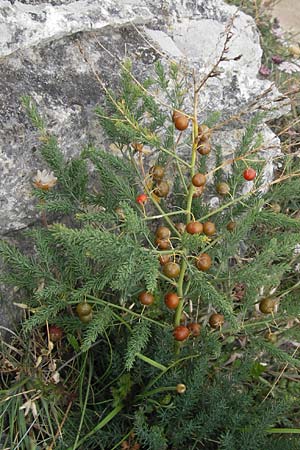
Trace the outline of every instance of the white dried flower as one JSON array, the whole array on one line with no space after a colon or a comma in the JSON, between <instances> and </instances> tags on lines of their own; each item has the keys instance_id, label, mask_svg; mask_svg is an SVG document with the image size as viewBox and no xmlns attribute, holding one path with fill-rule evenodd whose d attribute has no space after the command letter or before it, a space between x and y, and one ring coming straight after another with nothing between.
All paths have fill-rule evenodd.
<instances>
[{"instance_id":1,"label":"white dried flower","mask_svg":"<svg viewBox=\"0 0 300 450\"><path fill-rule=\"evenodd\" d=\"M290 74L300 72L300 67L296 62L292 60L293 61L284 61L279 65L278 66L278 70L279 70L288 74Z\"/></svg>"},{"instance_id":2,"label":"white dried flower","mask_svg":"<svg viewBox=\"0 0 300 450\"><path fill-rule=\"evenodd\" d=\"M272 31L272 34L283 44L288 45L288 43L285 38L285 33L282 28L281 28L279 24L274 24L271 31Z\"/></svg>"},{"instance_id":3,"label":"white dried flower","mask_svg":"<svg viewBox=\"0 0 300 450\"><path fill-rule=\"evenodd\" d=\"M300 243L298 244L296 244L296 247L295 245L293 254L296 255L300 254Z\"/></svg>"},{"instance_id":4,"label":"white dried flower","mask_svg":"<svg viewBox=\"0 0 300 450\"><path fill-rule=\"evenodd\" d=\"M220 199L217 197L213 197L209 200L209 204L211 208L216 208L218 207L220 203Z\"/></svg>"},{"instance_id":5,"label":"white dried flower","mask_svg":"<svg viewBox=\"0 0 300 450\"><path fill-rule=\"evenodd\" d=\"M32 399L28 399L19 409L20 410L25 410L24 413L25 418L29 413L31 411L33 415L34 419L35 418L38 416L37 412L37 408L35 403Z\"/></svg>"},{"instance_id":6,"label":"white dried flower","mask_svg":"<svg viewBox=\"0 0 300 450\"><path fill-rule=\"evenodd\" d=\"M52 374L51 379L51 380L54 384L58 384L60 381L60 375L58 371L56 371Z\"/></svg>"},{"instance_id":7,"label":"white dried flower","mask_svg":"<svg viewBox=\"0 0 300 450\"><path fill-rule=\"evenodd\" d=\"M58 179L54 176L53 172L49 172L45 169L41 171L39 170L38 170L36 175L33 180L35 187L39 188L43 190L48 190L53 187L56 183Z\"/></svg>"}]
</instances>

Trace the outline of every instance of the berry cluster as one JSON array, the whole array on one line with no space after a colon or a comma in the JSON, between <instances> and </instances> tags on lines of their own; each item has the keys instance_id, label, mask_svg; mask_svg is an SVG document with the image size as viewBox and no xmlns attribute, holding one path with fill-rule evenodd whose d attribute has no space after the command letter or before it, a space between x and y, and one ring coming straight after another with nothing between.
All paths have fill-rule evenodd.
<instances>
[{"instance_id":1,"label":"berry cluster","mask_svg":"<svg viewBox=\"0 0 300 450\"><path fill-rule=\"evenodd\" d=\"M172 232L170 228L176 228L180 235L187 233L191 235L198 235L203 234L209 238L214 237L217 232L216 225L211 221L207 221L203 223L195 220L187 220L187 224L181 223L173 223L173 227L159 226L156 231L154 243L157 249L163 253L159 255L159 261L162 267L162 272L164 276L172 280L183 279L185 274L185 269L181 266L172 243ZM175 110L172 115L172 120L176 129L181 132L188 128L190 120L193 122L195 139L195 143L193 149L195 162L196 155L208 155L211 151L211 130L206 124L199 124L195 126L195 120L182 112ZM186 326L185 324L180 324L178 317L180 318L182 311L184 298L181 294L182 289L177 288L177 293L171 291L166 293L164 297L164 301L167 308L176 311L173 334L175 341L184 341L191 335L194 337L199 336L201 327L199 323L192 322ZM164 180L165 172L164 168L158 164L150 168L148 179L145 185L149 188L149 177L151 191L157 198L166 197L169 193L169 186L168 182ZM199 172L195 173L193 169L191 176L191 180L188 197L195 198L200 197L205 188L207 180L207 174ZM202 252L196 256L192 256L194 259L196 268L200 271L204 272L209 271L212 265L212 258L208 253ZM224 315L215 313L209 317L209 324L212 329L220 329L224 323ZM154 294L144 291L139 294L139 301L144 306L150 306L155 302ZM226 182L221 181L216 186L217 193L222 196L230 195L230 187ZM257 176L255 170L251 168L247 168L243 173L244 180L251 181ZM136 201L143 206L148 198L144 192L138 196ZM236 229L236 222L230 221L227 225L227 231L232 232ZM191 218L191 210L187 217Z\"/></svg>"},{"instance_id":2,"label":"berry cluster","mask_svg":"<svg viewBox=\"0 0 300 450\"><path fill-rule=\"evenodd\" d=\"M76 312L81 322L85 323L89 323L92 320L93 316L92 307L89 303L85 302L82 302L78 304L76 308Z\"/></svg>"}]
</instances>

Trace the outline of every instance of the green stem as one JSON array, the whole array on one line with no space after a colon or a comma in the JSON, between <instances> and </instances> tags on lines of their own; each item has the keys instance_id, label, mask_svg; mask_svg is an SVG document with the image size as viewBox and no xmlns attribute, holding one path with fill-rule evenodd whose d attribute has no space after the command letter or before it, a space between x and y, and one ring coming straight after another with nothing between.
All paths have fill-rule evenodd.
<instances>
[{"instance_id":1,"label":"green stem","mask_svg":"<svg viewBox=\"0 0 300 450\"><path fill-rule=\"evenodd\" d=\"M177 287L177 283L171 279L161 273L159 273L159 277L164 280L168 282L175 287Z\"/></svg>"},{"instance_id":2,"label":"green stem","mask_svg":"<svg viewBox=\"0 0 300 450\"><path fill-rule=\"evenodd\" d=\"M183 251L181 250L176 249L172 250L151 250L155 253L159 255L168 255L183 254Z\"/></svg>"},{"instance_id":3,"label":"green stem","mask_svg":"<svg viewBox=\"0 0 300 450\"><path fill-rule=\"evenodd\" d=\"M169 386L165 387L161 387L154 389L150 391L145 392L136 396L137 399L151 396L161 392L170 391L176 391L176 386Z\"/></svg>"},{"instance_id":4,"label":"green stem","mask_svg":"<svg viewBox=\"0 0 300 450\"><path fill-rule=\"evenodd\" d=\"M300 434L300 428L270 428L265 430L267 433L286 434Z\"/></svg>"},{"instance_id":5,"label":"green stem","mask_svg":"<svg viewBox=\"0 0 300 450\"><path fill-rule=\"evenodd\" d=\"M195 168L197 156L198 134L197 108L198 106L198 96L196 92L196 82L194 76L194 111L193 118L192 141L192 154L190 168L190 180L195 173ZM184 278L187 267L187 263L185 258L182 258L180 273L177 285L177 292L180 299L175 315L174 322L175 327L179 326L183 308L184 303L183 290ZM186 223L189 223L191 221L192 213L191 214L193 195L194 191L194 187L192 183L190 184L187 196L186 217ZM180 351L180 344L176 343L175 351L177 355ZM187 250L183 248L184 253Z\"/></svg>"},{"instance_id":6,"label":"green stem","mask_svg":"<svg viewBox=\"0 0 300 450\"><path fill-rule=\"evenodd\" d=\"M70 447L66 450L75 450L79 447L91 436L101 429L108 423L123 409L123 405L118 405L106 416L88 433L75 445L72 447Z\"/></svg>"},{"instance_id":7,"label":"green stem","mask_svg":"<svg viewBox=\"0 0 300 450\"><path fill-rule=\"evenodd\" d=\"M168 366L165 371L163 371L149 382L146 387L145 389L147 389L156 384L159 379L163 376L164 376L166 372L167 372L174 367L180 363L180 362L198 357L200 357L200 354L195 354L193 355L189 355L185 357L178 359Z\"/></svg>"},{"instance_id":8,"label":"green stem","mask_svg":"<svg viewBox=\"0 0 300 450\"><path fill-rule=\"evenodd\" d=\"M121 310L134 316L142 319L147 320L153 323L164 328L168 328L170 326L168 325L150 318L144 315L139 314L119 305L114 304L110 302L103 300L100 299L89 294L86 294L86 298L87 298L94 301L94 303L99 303L104 305L108 305L113 308ZM78 302L73 302L76 303Z\"/></svg>"},{"instance_id":9,"label":"green stem","mask_svg":"<svg viewBox=\"0 0 300 450\"><path fill-rule=\"evenodd\" d=\"M188 163L184 160L177 156L176 153L173 152L168 150L163 147L159 147L159 151L160 150L165 153L171 156L176 159L177 162L182 164L189 168L190 168L190 164Z\"/></svg>"},{"instance_id":10,"label":"green stem","mask_svg":"<svg viewBox=\"0 0 300 450\"><path fill-rule=\"evenodd\" d=\"M145 221L150 220L158 219L163 218L167 216L171 216L183 214L186 214L186 212L185 210L182 210L178 211L174 211L169 213L165 213L160 215L152 216L146 216L144 219Z\"/></svg>"},{"instance_id":11,"label":"green stem","mask_svg":"<svg viewBox=\"0 0 300 450\"><path fill-rule=\"evenodd\" d=\"M177 285L177 292L180 299L179 302L175 315L174 322L175 327L180 325L180 321L183 307L184 299L183 287L184 279L185 272L187 267L187 263L185 259L183 259L181 265L181 269Z\"/></svg>"},{"instance_id":12,"label":"green stem","mask_svg":"<svg viewBox=\"0 0 300 450\"><path fill-rule=\"evenodd\" d=\"M184 177L183 173L180 166L179 162L176 159L176 163L177 167L180 177L182 184L186 193L187 194L188 194L188 190Z\"/></svg>"},{"instance_id":13,"label":"green stem","mask_svg":"<svg viewBox=\"0 0 300 450\"><path fill-rule=\"evenodd\" d=\"M160 213L161 215L173 231L180 238L180 234L173 223L166 214L157 201L152 197L151 193L146 184L144 179L142 178L139 170L136 164L136 162L132 157L131 161L136 171L136 172L142 183L145 191L147 195L150 199L155 207Z\"/></svg>"},{"instance_id":14,"label":"green stem","mask_svg":"<svg viewBox=\"0 0 300 450\"><path fill-rule=\"evenodd\" d=\"M136 353L136 357L137 357L150 365L163 371L164 371L168 368L167 367L151 359L140 353Z\"/></svg>"},{"instance_id":15,"label":"green stem","mask_svg":"<svg viewBox=\"0 0 300 450\"><path fill-rule=\"evenodd\" d=\"M227 334L233 332L239 332L244 330L248 328L257 327L261 327L266 328L268 324L274 323L274 319L272 316L271 318L252 322L244 324L238 330L231 328L225 330L224 328L223 332ZM296 318L294 316L289 317L283 316L276 316L276 320L277 322L284 319L286 321Z\"/></svg>"},{"instance_id":16,"label":"green stem","mask_svg":"<svg viewBox=\"0 0 300 450\"><path fill-rule=\"evenodd\" d=\"M148 196L151 200L153 204L154 204L156 208L161 214L161 215L173 231L178 237L181 237L180 233L178 231L171 220L169 219L168 215L166 215L165 211L162 209L158 202L154 200L149 190L146 186L144 186Z\"/></svg>"},{"instance_id":17,"label":"green stem","mask_svg":"<svg viewBox=\"0 0 300 450\"><path fill-rule=\"evenodd\" d=\"M200 222L201 222L205 221L208 218L222 211L232 205L239 202L240 201L244 198L251 195L252 193L251 191L225 204L209 213L199 219L196 219Z\"/></svg>"},{"instance_id":18,"label":"green stem","mask_svg":"<svg viewBox=\"0 0 300 450\"><path fill-rule=\"evenodd\" d=\"M194 191L194 187L192 183L190 185L188 194L187 199L187 208L186 206L187 214L186 223L190 222L192 217L191 213L192 203ZM192 156L192 166L190 174L190 175L191 180L195 172L196 157L197 151L197 143L193 143ZM198 127L196 123L196 125L198 131ZM194 131L193 135L196 133ZM194 135L193 137L195 140Z\"/></svg>"},{"instance_id":19,"label":"green stem","mask_svg":"<svg viewBox=\"0 0 300 450\"><path fill-rule=\"evenodd\" d=\"M123 437L115 446L110 449L113 450L119 449L121 444L134 432L134 428L132 429L124 436Z\"/></svg>"},{"instance_id":20,"label":"green stem","mask_svg":"<svg viewBox=\"0 0 300 450\"><path fill-rule=\"evenodd\" d=\"M131 327L122 317L117 314L113 312L114 313L112 313L115 318L120 322L123 323L124 326L131 332L132 332L132 328Z\"/></svg>"},{"instance_id":21,"label":"green stem","mask_svg":"<svg viewBox=\"0 0 300 450\"><path fill-rule=\"evenodd\" d=\"M79 425L77 433L75 442L73 446L73 450L77 449L77 444L79 440L80 435L84 419L90 390L92 374L93 372L93 367L91 363L91 361L89 361L89 371L88 376L86 393L83 405L81 409L81 416ZM82 376L80 387L80 391L82 391L83 378ZM85 364L86 362L87 354L85 358Z\"/></svg>"}]
</instances>

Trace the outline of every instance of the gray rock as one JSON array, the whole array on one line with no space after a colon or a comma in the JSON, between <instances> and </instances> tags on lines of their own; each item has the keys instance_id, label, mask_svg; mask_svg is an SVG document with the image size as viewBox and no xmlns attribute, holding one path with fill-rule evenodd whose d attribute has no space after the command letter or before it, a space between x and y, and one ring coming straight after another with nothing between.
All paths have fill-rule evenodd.
<instances>
[{"instance_id":1,"label":"gray rock","mask_svg":"<svg viewBox=\"0 0 300 450\"><path fill-rule=\"evenodd\" d=\"M153 72L153 62L159 59L165 64L174 59L194 68L199 78L203 77L211 67L220 53L224 40L224 31L229 20L236 12L236 8L226 4L221 0L176 1L172 0L107 0L103 2L92 0L53 0L13 1L0 0L0 175L0 235L24 228L37 219L34 202L31 193L32 179L37 170L44 167L36 150L39 145L38 136L25 115L19 98L25 94L33 97L46 121L51 132L55 133L66 156L76 155L88 141L100 146L105 140L94 116L94 107L103 100L103 93L89 65L85 61L77 45L78 40L90 62L98 72L106 85L114 86L118 81L118 59L128 56L134 60L134 69L138 77L145 77ZM219 111L224 120L244 109L249 114L262 108L269 110L269 117L279 116L289 109L281 102L276 102L276 111L273 100L281 96L269 81L260 79L257 75L262 53L254 20L238 11L232 30L234 34L230 44L229 58L241 55L239 60L221 63L222 73L218 78L211 78L200 93L199 115L204 120L211 111ZM242 123L232 122L216 136L216 142L223 142L226 134L226 152L233 151L244 129ZM267 181L272 178L273 165L270 159L266 173ZM270 130L264 126L266 138L270 139ZM187 95L186 108L190 107L191 100ZM272 156L280 150L278 141ZM262 94L269 90L267 98Z\"/></svg>"},{"instance_id":2,"label":"gray rock","mask_svg":"<svg viewBox=\"0 0 300 450\"><path fill-rule=\"evenodd\" d=\"M37 168L41 168L41 163L35 151L39 144L36 133L29 123L20 104L20 95L29 94L35 99L52 132L56 133L66 155L76 154L83 145L90 141L100 144L104 141L93 114L94 106L101 101L102 93L89 65L85 62L76 45L76 39L79 39L89 59L106 84L116 83L117 60L111 57L97 44L96 39L118 58L129 56L135 60L137 73L142 77L153 71L153 62L159 58L165 63L171 58L183 61L196 69L199 78L205 75L220 53L223 44L225 27L236 10L219 0L193 2L163 1L127 1L121 4L115 1L97 2L88 0L73 2L16 2L12 5L2 0L0 4L0 54L3 58L0 68L1 82L0 105L0 166L2 174L0 189L0 234L23 228L37 218L31 194L31 180ZM239 60L221 63L223 72L220 77L210 79L200 94L200 114L204 119L209 111L220 111L224 119L248 105L265 90L270 89L269 101L263 100L263 105L271 109L273 105L270 98L279 95L276 89L270 88L270 82L256 78L262 53L254 20L242 13L238 13L232 30L234 35L230 44L229 57L242 55ZM187 109L191 102L187 95ZM277 109L276 114L282 114L282 110Z\"/></svg>"}]
</instances>

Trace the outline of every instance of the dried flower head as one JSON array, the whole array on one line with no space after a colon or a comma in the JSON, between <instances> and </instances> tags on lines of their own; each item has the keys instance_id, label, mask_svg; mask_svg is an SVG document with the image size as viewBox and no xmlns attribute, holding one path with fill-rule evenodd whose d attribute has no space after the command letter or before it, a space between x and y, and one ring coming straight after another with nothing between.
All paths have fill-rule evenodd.
<instances>
[{"instance_id":1,"label":"dried flower head","mask_svg":"<svg viewBox=\"0 0 300 450\"><path fill-rule=\"evenodd\" d=\"M295 267L295 272L300 273L300 263L297 263Z\"/></svg>"},{"instance_id":2,"label":"dried flower head","mask_svg":"<svg viewBox=\"0 0 300 450\"><path fill-rule=\"evenodd\" d=\"M272 33L276 39L277 38L280 42L285 43L286 43L285 37L285 33L281 27L278 21L274 20L274 22L272 28Z\"/></svg>"},{"instance_id":3,"label":"dried flower head","mask_svg":"<svg viewBox=\"0 0 300 450\"><path fill-rule=\"evenodd\" d=\"M259 74L265 77L269 76L271 72L271 71L267 66L263 65L262 64L259 70Z\"/></svg>"},{"instance_id":4,"label":"dried flower head","mask_svg":"<svg viewBox=\"0 0 300 450\"><path fill-rule=\"evenodd\" d=\"M300 56L300 46L298 44L294 44L289 47L289 52L291 56L295 58L299 58Z\"/></svg>"},{"instance_id":5,"label":"dried flower head","mask_svg":"<svg viewBox=\"0 0 300 450\"><path fill-rule=\"evenodd\" d=\"M243 283L236 283L233 288L232 291L232 295L235 300L240 301L242 300L245 295L246 291L246 285Z\"/></svg>"},{"instance_id":6,"label":"dried flower head","mask_svg":"<svg viewBox=\"0 0 300 450\"><path fill-rule=\"evenodd\" d=\"M284 61L282 57L278 55L273 55L272 57L272 61L276 64L280 64Z\"/></svg>"},{"instance_id":7,"label":"dried flower head","mask_svg":"<svg viewBox=\"0 0 300 450\"><path fill-rule=\"evenodd\" d=\"M300 67L298 63L294 60L290 61L291 62L286 61L282 62L277 69L288 74L297 73L295 72L300 72Z\"/></svg>"},{"instance_id":8,"label":"dried flower head","mask_svg":"<svg viewBox=\"0 0 300 450\"><path fill-rule=\"evenodd\" d=\"M55 186L57 179L54 175L53 172L49 172L45 169L41 171L39 169L36 176L33 178L34 186L41 189L46 191Z\"/></svg>"},{"instance_id":9,"label":"dried flower head","mask_svg":"<svg viewBox=\"0 0 300 450\"><path fill-rule=\"evenodd\" d=\"M300 254L300 244L298 244L300 243L296 244L294 248L294 252L293 252L295 256Z\"/></svg>"}]
</instances>

